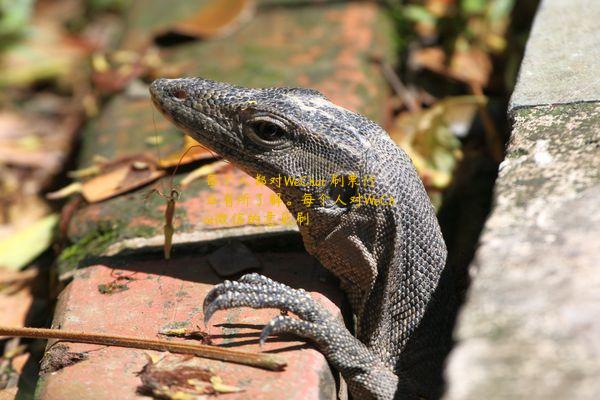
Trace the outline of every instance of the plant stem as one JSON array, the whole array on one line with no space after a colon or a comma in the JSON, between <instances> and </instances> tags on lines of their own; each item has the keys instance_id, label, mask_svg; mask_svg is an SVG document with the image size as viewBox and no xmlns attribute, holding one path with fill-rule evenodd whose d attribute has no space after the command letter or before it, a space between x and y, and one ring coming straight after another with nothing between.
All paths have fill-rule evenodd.
<instances>
[{"instance_id":1,"label":"plant stem","mask_svg":"<svg viewBox=\"0 0 600 400\"><path fill-rule=\"evenodd\" d=\"M60 339L75 342L143 349L161 351L168 351L173 353L190 354L205 358L246 365L276 371L283 370L287 363L278 355L235 351L214 346L198 344L181 343L162 340L137 338L124 336L108 335L40 328L21 328L0 326L0 336L52 339Z\"/></svg>"}]
</instances>

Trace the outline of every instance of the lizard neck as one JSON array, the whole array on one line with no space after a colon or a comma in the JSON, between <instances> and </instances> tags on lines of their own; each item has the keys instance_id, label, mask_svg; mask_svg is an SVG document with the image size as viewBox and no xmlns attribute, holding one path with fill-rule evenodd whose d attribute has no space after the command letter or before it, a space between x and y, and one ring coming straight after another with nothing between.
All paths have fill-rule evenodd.
<instances>
[{"instance_id":1,"label":"lizard neck","mask_svg":"<svg viewBox=\"0 0 600 400\"><path fill-rule=\"evenodd\" d=\"M369 154L365 172L377 174L377 184L373 190L376 197L386 195L394 199L394 205L355 207L329 221L321 215L320 222L301 229L307 249L341 280L342 287L347 294L357 320L357 337L377 352L392 365L422 318L426 307L437 285L446 261L446 249L435 214L424 188L407 155L392 142L384 141L379 149ZM382 343L387 343L397 348L385 348Z\"/></svg>"}]
</instances>

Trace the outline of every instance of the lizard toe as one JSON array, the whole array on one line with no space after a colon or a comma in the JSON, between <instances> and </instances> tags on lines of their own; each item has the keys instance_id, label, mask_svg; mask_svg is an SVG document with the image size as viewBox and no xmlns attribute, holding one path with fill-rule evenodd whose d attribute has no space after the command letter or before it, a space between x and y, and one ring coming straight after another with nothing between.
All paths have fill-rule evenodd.
<instances>
[{"instance_id":1,"label":"lizard toe","mask_svg":"<svg viewBox=\"0 0 600 400\"><path fill-rule=\"evenodd\" d=\"M260 336L260 346L263 346L269 336L281 333L292 334L318 342L320 338L319 330L314 323L297 319L287 316L277 316L270 321L263 329Z\"/></svg>"},{"instance_id":2,"label":"lizard toe","mask_svg":"<svg viewBox=\"0 0 600 400\"><path fill-rule=\"evenodd\" d=\"M319 304L315 302L309 294L302 290L298 290L272 281L269 284L259 283L254 284L231 281L226 281L223 283L215 286L207 295L203 302L204 318L206 325L214 313L219 310L238 307L265 308L274 308L284 311L290 311L297 315L302 319L312 321L318 319L325 312Z\"/></svg>"}]
</instances>

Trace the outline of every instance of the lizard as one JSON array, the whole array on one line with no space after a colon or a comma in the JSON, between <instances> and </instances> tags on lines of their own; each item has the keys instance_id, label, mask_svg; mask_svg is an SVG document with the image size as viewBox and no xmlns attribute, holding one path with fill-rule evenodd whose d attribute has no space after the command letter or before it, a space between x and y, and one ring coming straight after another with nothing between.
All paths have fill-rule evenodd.
<instances>
[{"instance_id":1,"label":"lizard","mask_svg":"<svg viewBox=\"0 0 600 400\"><path fill-rule=\"evenodd\" d=\"M451 298L447 293L447 251L436 216L423 184L407 154L395 144L385 130L367 118L333 103L318 90L286 87L247 88L201 78L157 79L150 84L151 99L158 110L180 129L251 176L307 176L328 184L278 187L269 179L266 185L277 192L292 214L308 213L309 223L298 226L305 248L339 279L342 290L346 293L354 316L354 333L303 290L293 288L256 273L246 274L236 281L226 281L215 286L203 301L205 324L216 311L235 307L274 308L295 313L297 319L284 312L266 324L260 335L261 344L272 334L293 334L312 341L344 379L353 399L427 398L440 396L438 377L444 353L449 347L448 330ZM360 202L368 192L378 198L387 195L385 205ZM334 185L332 177L354 179L355 185ZM308 208L302 203L307 195L319 200Z\"/></svg>"}]
</instances>

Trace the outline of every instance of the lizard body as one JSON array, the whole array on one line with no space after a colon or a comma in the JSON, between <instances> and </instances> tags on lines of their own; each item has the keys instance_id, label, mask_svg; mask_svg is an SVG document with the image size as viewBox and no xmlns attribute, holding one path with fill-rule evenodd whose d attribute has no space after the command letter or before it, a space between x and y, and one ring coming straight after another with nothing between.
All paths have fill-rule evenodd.
<instances>
[{"instance_id":1,"label":"lizard body","mask_svg":"<svg viewBox=\"0 0 600 400\"><path fill-rule=\"evenodd\" d=\"M244 306L257 308L273 307L291 311L300 317L278 316L266 326L261 336L262 341L271 333L291 333L312 339L334 367L344 376L353 397L357 399L386 399L436 396L431 370L440 366L440 355L449 344L443 333L448 323L446 297L437 295L446 262L446 249L433 209L422 184L409 158L377 124L360 115L333 104L317 91L299 88L245 88L199 78L156 79L150 89L154 104L169 119L184 131L252 176L308 176L328 183L321 186L287 186L276 189L292 213L308 212L310 223L299 227L307 250L338 277L349 299L356 319L355 336L302 290L293 289L257 274L246 275L237 281L217 285L204 301L205 320L219 309ZM389 199L385 204L359 204L351 200L366 194ZM332 176L348 179L355 175L357 185L332 185ZM308 208L302 203L308 194L316 201Z\"/></svg>"}]
</instances>

